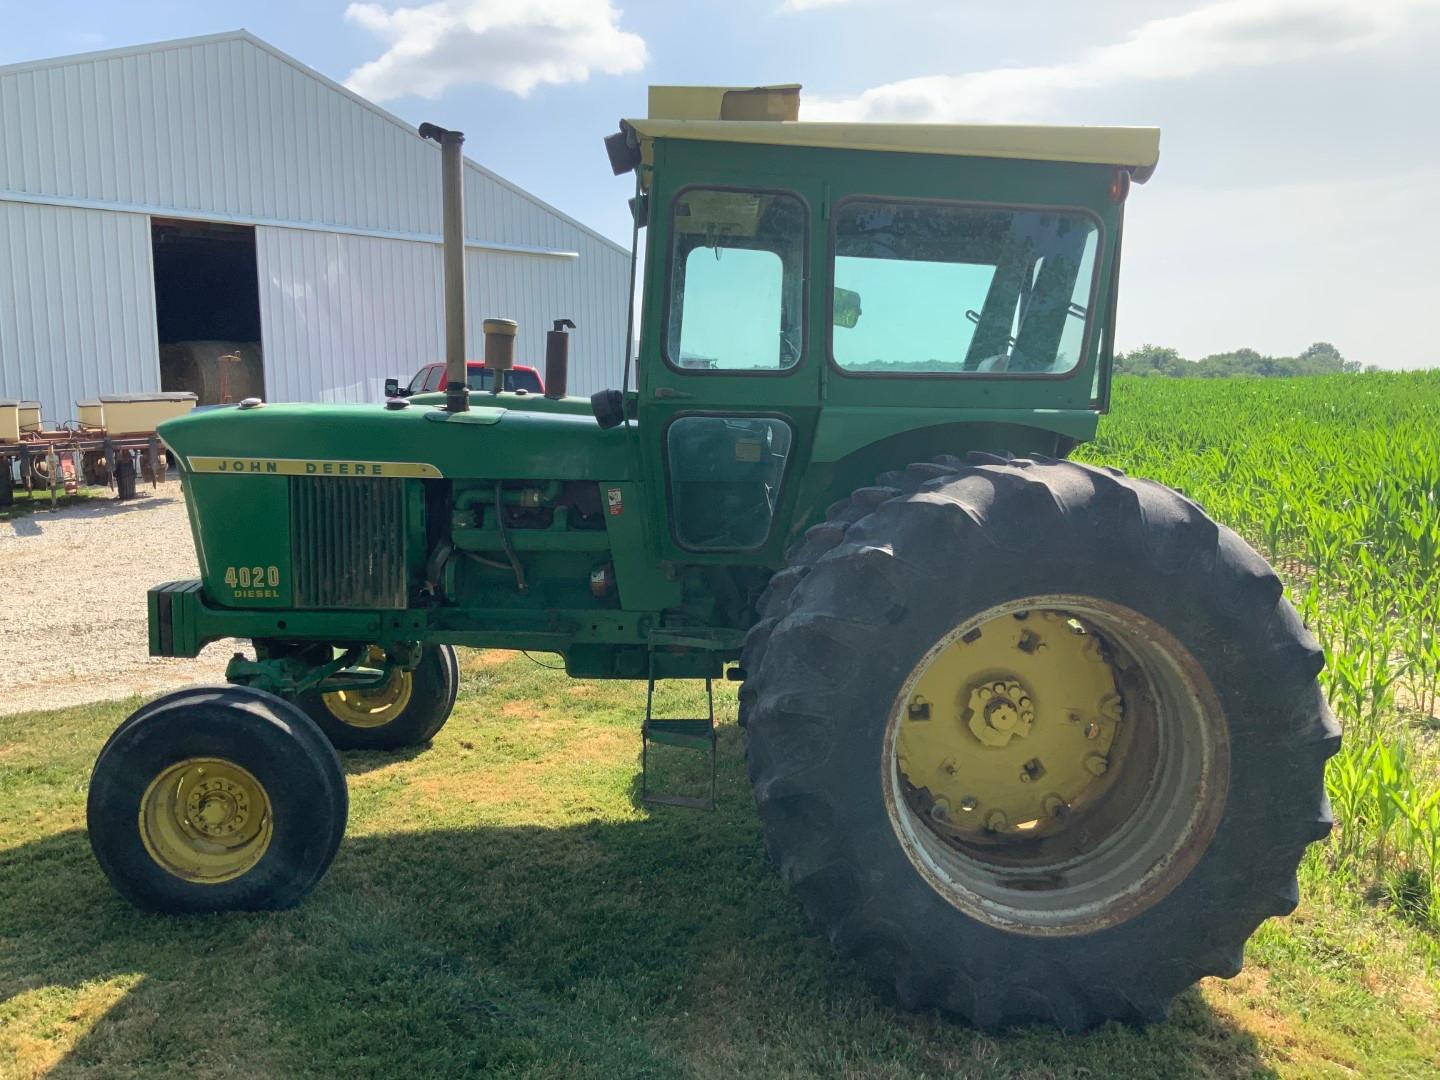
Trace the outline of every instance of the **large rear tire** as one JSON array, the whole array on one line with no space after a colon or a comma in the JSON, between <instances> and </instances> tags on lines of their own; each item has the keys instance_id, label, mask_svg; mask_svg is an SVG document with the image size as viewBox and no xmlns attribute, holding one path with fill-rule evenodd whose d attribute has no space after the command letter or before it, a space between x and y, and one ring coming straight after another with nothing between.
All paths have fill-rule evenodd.
<instances>
[{"instance_id":1,"label":"large rear tire","mask_svg":"<svg viewBox=\"0 0 1440 1080\"><path fill-rule=\"evenodd\" d=\"M842 502L806 536L767 592L742 660L749 767L770 853L831 941L912 1007L937 1006L987 1027L1037 1019L1077 1031L1110 1018L1157 1019L1173 996L1202 976L1237 974L1245 942L1264 918L1291 912L1298 900L1295 870L1307 844L1327 835L1331 821L1322 775L1340 735L1316 681L1324 656L1283 595L1278 577L1242 540L1181 495L1155 483L1065 461L974 456L913 466Z\"/></svg>"},{"instance_id":2,"label":"large rear tire","mask_svg":"<svg viewBox=\"0 0 1440 1080\"><path fill-rule=\"evenodd\" d=\"M191 688L171 694L140 709L118 727L100 753L92 775L87 805L88 834L96 859L118 892L139 908L165 913L284 908L299 902L314 886L331 863L344 831L349 797L336 753L309 719L287 701L254 689L228 686Z\"/></svg>"}]
</instances>

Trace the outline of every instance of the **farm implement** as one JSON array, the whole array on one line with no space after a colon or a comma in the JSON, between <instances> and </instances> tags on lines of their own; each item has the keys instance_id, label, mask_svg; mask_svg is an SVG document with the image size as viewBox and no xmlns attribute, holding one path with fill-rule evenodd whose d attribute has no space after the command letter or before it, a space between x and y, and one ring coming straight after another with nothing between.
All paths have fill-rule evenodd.
<instances>
[{"instance_id":1,"label":"farm implement","mask_svg":"<svg viewBox=\"0 0 1440 1080\"><path fill-rule=\"evenodd\" d=\"M649 118L628 120L605 143L614 172L634 176L634 237L646 250L634 388L628 334L621 386L584 399L466 389L460 133L423 126L442 147L448 383L445 391L361 406L262 404L170 419L159 430L184 482L203 576L150 590L151 652L189 658L220 638L249 639L222 686L183 689L143 706L117 729L97 760L88 799L91 846L117 890L143 909L178 912L287 907L319 882L342 841L348 797L335 749L406 747L432 738L456 701L455 645L552 651L572 676L642 681L736 680L750 776L769 853L827 938L910 1007L938 1007L984 1026L1036 1019L1078 1030L1109 1018L1152 1019L1198 977L1235 975L1254 928L1296 906L1298 860L1331 827L1322 774L1340 736L1316 681L1324 659L1262 558L1185 496L1152 482L1066 460L1109 406L1123 209L1158 161L1158 131L1138 129L800 123L797 88L655 88ZM649 709L638 725L647 769L654 743L693 750L714 762L714 716L664 720ZM514 364L514 322L485 319L485 367L502 373ZM569 335L558 318L547 348L546 389L564 387ZM711 793L657 791L647 774L642 791L707 806Z\"/></svg>"},{"instance_id":2,"label":"farm implement","mask_svg":"<svg viewBox=\"0 0 1440 1080\"><path fill-rule=\"evenodd\" d=\"M0 507L12 505L17 482L28 491L48 491L53 508L59 493L74 494L80 486L115 486L118 500L135 498L139 477L156 484L164 479L169 464L164 447L155 429L162 420L189 412L196 402L193 393L159 393L155 394L109 396L77 403L78 419L48 429L43 425L39 402L0 400Z\"/></svg>"}]
</instances>

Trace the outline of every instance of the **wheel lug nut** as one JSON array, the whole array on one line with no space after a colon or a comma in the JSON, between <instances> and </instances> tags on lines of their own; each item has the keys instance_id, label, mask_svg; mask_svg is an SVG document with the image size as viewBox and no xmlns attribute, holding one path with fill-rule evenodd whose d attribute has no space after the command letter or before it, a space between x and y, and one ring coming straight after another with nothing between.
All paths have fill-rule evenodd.
<instances>
[{"instance_id":1,"label":"wheel lug nut","mask_svg":"<svg viewBox=\"0 0 1440 1080\"><path fill-rule=\"evenodd\" d=\"M1006 815L1003 811L997 809L989 812L985 817L984 823L985 827L988 831L997 832L1005 829L1008 824L1008 819Z\"/></svg>"},{"instance_id":2,"label":"wheel lug nut","mask_svg":"<svg viewBox=\"0 0 1440 1080\"><path fill-rule=\"evenodd\" d=\"M1084 762L1084 768L1094 776L1098 777L1106 773L1108 769L1108 759L1105 755L1095 752L1086 755Z\"/></svg>"},{"instance_id":3,"label":"wheel lug nut","mask_svg":"<svg viewBox=\"0 0 1440 1080\"><path fill-rule=\"evenodd\" d=\"M973 796L965 796L961 801L959 805L961 810L967 813L975 811L978 807L978 799Z\"/></svg>"},{"instance_id":4,"label":"wheel lug nut","mask_svg":"<svg viewBox=\"0 0 1440 1080\"><path fill-rule=\"evenodd\" d=\"M957 765L954 758L950 758L945 760L942 767L943 772L952 776L956 774L957 770Z\"/></svg>"},{"instance_id":5,"label":"wheel lug nut","mask_svg":"<svg viewBox=\"0 0 1440 1080\"><path fill-rule=\"evenodd\" d=\"M1062 797L1057 794L1051 793L1046 796L1042 803L1043 808L1047 815L1057 818L1063 817L1069 811L1069 806Z\"/></svg>"}]
</instances>

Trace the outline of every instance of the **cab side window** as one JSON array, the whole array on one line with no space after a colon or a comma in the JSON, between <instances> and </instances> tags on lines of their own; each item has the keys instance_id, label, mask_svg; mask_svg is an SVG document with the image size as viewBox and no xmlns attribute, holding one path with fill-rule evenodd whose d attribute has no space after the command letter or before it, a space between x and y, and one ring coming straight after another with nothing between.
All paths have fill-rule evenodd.
<instances>
[{"instance_id":1,"label":"cab side window","mask_svg":"<svg viewBox=\"0 0 1440 1080\"><path fill-rule=\"evenodd\" d=\"M665 344L666 359L672 367L687 371L778 372L796 365L804 350L806 206L798 197L782 193L694 188L680 193L673 202L669 316Z\"/></svg>"}]
</instances>

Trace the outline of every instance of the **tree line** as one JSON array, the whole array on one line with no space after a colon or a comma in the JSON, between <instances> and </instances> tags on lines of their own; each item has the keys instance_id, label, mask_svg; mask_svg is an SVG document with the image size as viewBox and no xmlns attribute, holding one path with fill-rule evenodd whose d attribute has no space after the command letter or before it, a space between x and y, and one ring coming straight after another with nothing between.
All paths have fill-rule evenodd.
<instances>
[{"instance_id":1,"label":"tree line","mask_svg":"<svg viewBox=\"0 0 1440 1080\"><path fill-rule=\"evenodd\" d=\"M1248 348L1210 355L1197 360L1185 359L1173 348L1147 344L1115 356L1114 373L1145 376L1217 378L1240 377L1280 377L1361 372L1362 363L1346 360L1335 346L1327 342L1315 342L1297 356L1284 357L1269 356ZM1380 370L1375 364L1364 370Z\"/></svg>"}]
</instances>

